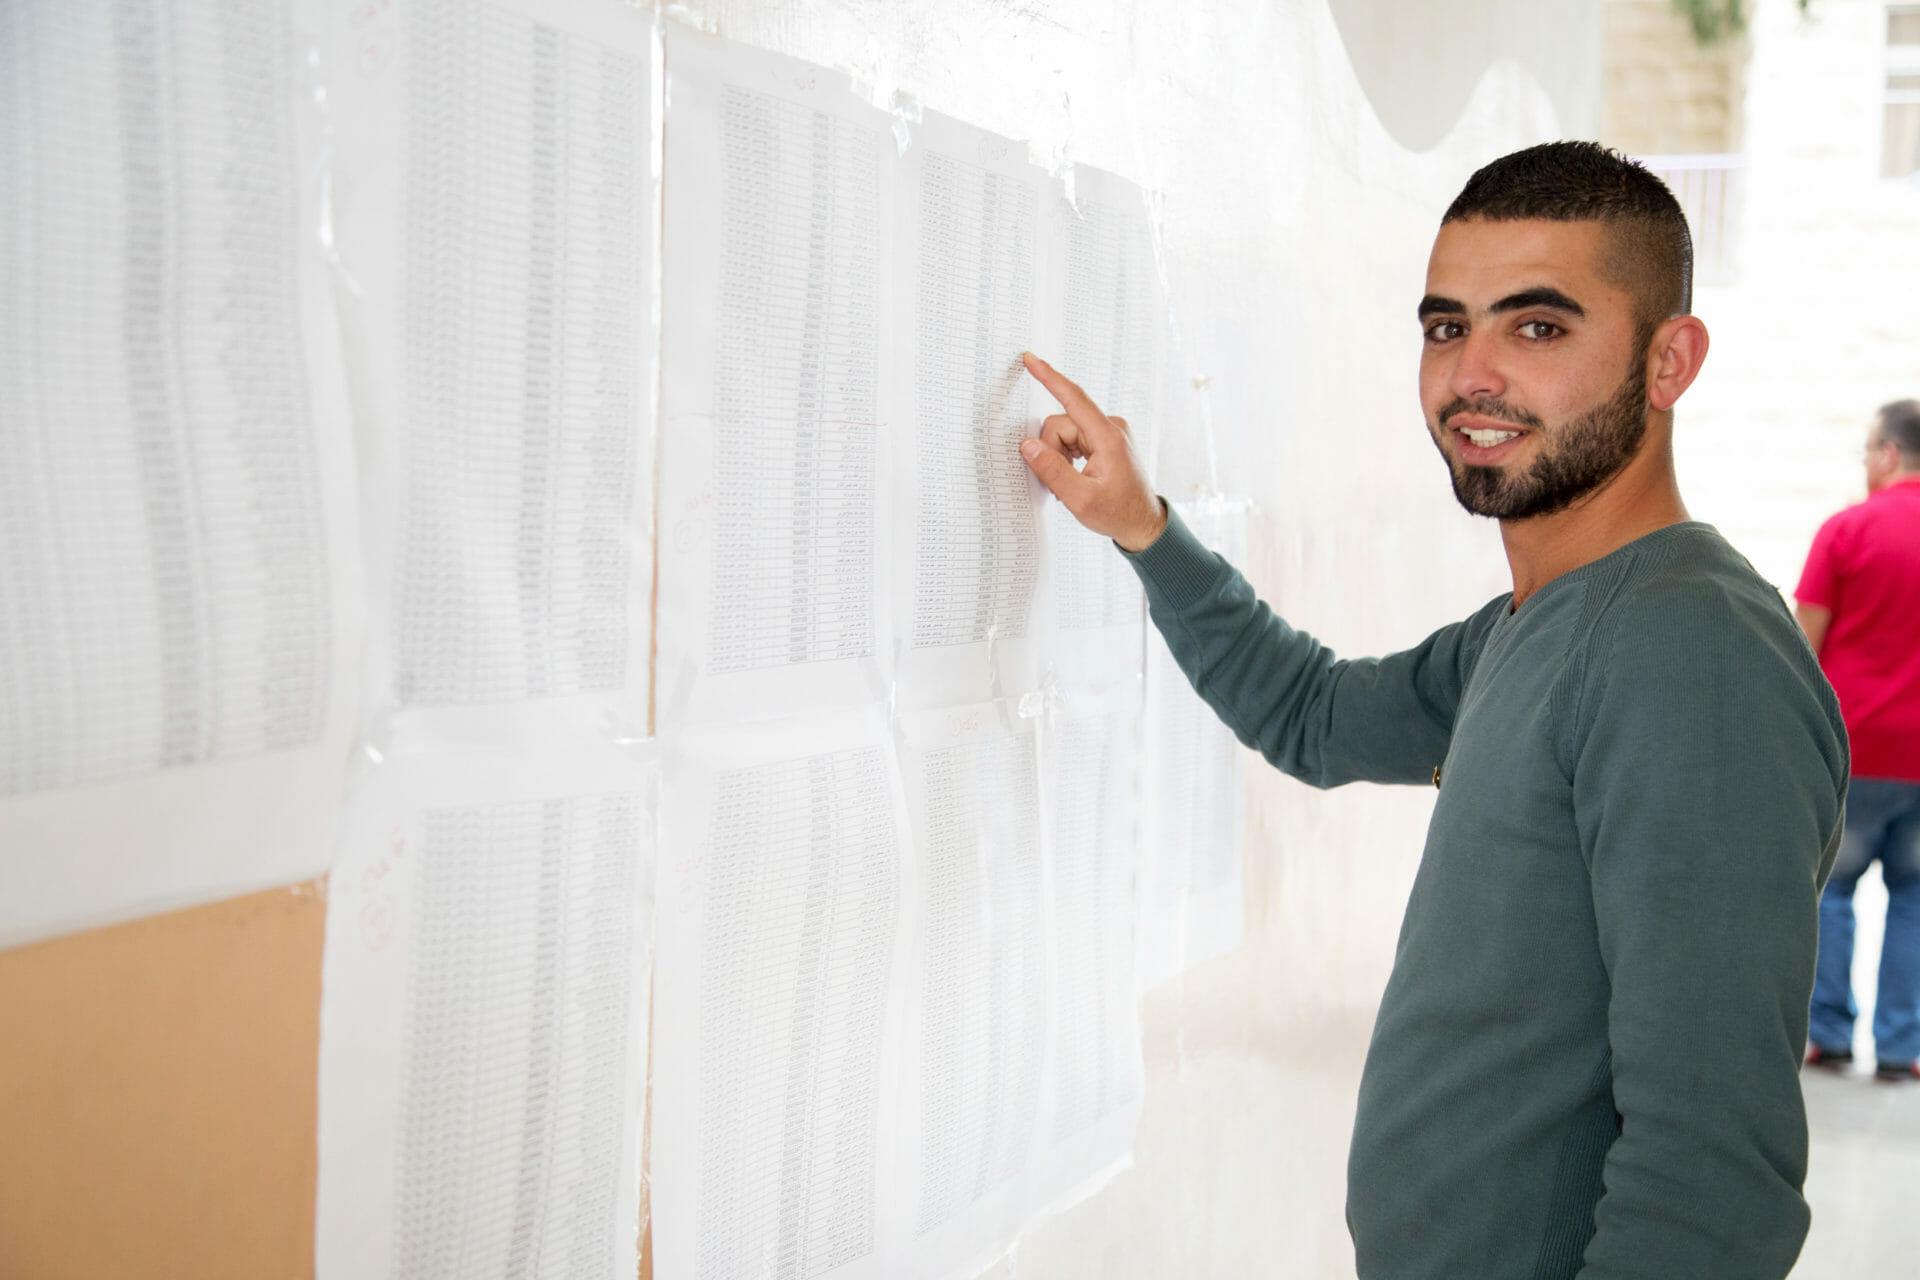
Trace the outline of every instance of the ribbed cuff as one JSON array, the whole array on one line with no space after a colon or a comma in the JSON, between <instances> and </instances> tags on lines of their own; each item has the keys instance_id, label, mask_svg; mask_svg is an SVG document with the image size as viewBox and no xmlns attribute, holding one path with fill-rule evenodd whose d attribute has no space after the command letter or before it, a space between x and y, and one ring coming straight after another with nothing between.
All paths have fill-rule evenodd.
<instances>
[{"instance_id":1,"label":"ribbed cuff","mask_svg":"<svg viewBox=\"0 0 1920 1280\"><path fill-rule=\"evenodd\" d=\"M1178 610L1183 610L1216 591L1224 575L1232 573L1232 569L1196 537L1170 504L1162 500L1167 516L1166 527L1150 546L1135 554L1121 549L1151 595Z\"/></svg>"}]
</instances>

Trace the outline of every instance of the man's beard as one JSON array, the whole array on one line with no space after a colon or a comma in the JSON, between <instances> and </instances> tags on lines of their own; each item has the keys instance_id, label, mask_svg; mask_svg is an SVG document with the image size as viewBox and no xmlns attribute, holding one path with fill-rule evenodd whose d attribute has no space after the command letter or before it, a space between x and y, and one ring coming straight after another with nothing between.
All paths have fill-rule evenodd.
<instances>
[{"instance_id":1,"label":"man's beard","mask_svg":"<svg viewBox=\"0 0 1920 1280\"><path fill-rule=\"evenodd\" d=\"M1646 372L1638 360L1611 399L1547 433L1539 416L1497 400L1469 402L1459 397L1442 408L1438 416L1441 433L1451 429L1444 424L1460 412L1474 412L1530 429L1541 447L1532 465L1520 474L1508 475L1499 467L1457 463L1447 455L1440 436L1435 441L1448 461L1455 497L1469 512L1502 520L1518 520L1560 512L1614 478L1639 451L1647 429Z\"/></svg>"}]
</instances>

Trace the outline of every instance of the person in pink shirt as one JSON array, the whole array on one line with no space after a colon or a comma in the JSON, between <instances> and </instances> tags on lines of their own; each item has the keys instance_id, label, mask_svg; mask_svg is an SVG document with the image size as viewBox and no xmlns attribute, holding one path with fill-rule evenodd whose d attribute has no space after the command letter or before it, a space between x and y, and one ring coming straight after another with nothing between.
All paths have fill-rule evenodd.
<instances>
[{"instance_id":1,"label":"person in pink shirt","mask_svg":"<svg viewBox=\"0 0 1920 1280\"><path fill-rule=\"evenodd\" d=\"M1855 921L1853 898L1859 876L1878 858L1889 897L1873 1022L1877 1078L1890 1080L1920 1079L1920 828L1920 401L1909 399L1882 406L1869 433L1865 461L1869 498L1829 518L1816 536L1796 594L1798 617L1837 695L1851 742L1852 777L1840 850L1820 903L1818 962L1810 1016L1808 1064L1842 1069L1851 1063L1856 1005L1850 982Z\"/></svg>"}]
</instances>

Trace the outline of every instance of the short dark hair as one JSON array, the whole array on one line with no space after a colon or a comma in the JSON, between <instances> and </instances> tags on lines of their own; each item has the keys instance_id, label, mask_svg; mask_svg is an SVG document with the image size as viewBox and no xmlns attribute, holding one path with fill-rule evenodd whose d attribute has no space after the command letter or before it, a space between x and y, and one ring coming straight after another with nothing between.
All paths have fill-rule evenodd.
<instances>
[{"instance_id":1,"label":"short dark hair","mask_svg":"<svg viewBox=\"0 0 1920 1280\"><path fill-rule=\"evenodd\" d=\"M1526 148L1495 160L1474 173L1443 216L1443 224L1463 219L1593 221L1607 226L1614 248L1602 270L1634 292L1643 341L1667 318L1688 313L1692 306L1693 248L1685 214L1665 182L1638 163L1596 142L1557 141Z\"/></svg>"},{"instance_id":2,"label":"short dark hair","mask_svg":"<svg viewBox=\"0 0 1920 1280\"><path fill-rule=\"evenodd\" d=\"M1920 401L1911 398L1884 404L1878 412L1876 435L1879 441L1893 444L1900 454L1903 468L1920 470Z\"/></svg>"}]
</instances>

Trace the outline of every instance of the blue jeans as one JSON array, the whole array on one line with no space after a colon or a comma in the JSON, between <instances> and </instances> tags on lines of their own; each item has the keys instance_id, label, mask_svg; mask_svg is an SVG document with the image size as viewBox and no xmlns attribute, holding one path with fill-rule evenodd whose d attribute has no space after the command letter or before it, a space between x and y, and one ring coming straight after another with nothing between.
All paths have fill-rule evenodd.
<instances>
[{"instance_id":1,"label":"blue jeans","mask_svg":"<svg viewBox=\"0 0 1920 1280\"><path fill-rule=\"evenodd\" d=\"M1821 898L1818 961L1810 1014L1810 1041L1828 1050L1850 1049L1857 1009L1850 984L1855 926L1854 891L1860 876L1877 857L1889 896L1872 1029L1879 1063L1904 1064L1920 1059L1920 783L1855 778L1846 801L1844 833L1832 872Z\"/></svg>"}]
</instances>

